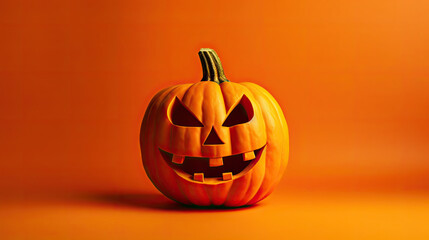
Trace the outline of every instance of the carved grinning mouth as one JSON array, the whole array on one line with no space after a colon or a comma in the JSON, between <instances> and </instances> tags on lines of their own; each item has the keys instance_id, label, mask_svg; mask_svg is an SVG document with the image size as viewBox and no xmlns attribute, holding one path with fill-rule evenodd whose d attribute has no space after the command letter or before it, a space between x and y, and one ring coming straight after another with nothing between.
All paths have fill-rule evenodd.
<instances>
[{"instance_id":1,"label":"carved grinning mouth","mask_svg":"<svg viewBox=\"0 0 429 240\"><path fill-rule=\"evenodd\" d=\"M211 182L228 181L242 176L250 170L259 160L266 145L256 150L244 153L216 158L181 156L175 155L166 151L159 149L162 156L169 166L174 169L176 173L188 180L191 180L199 182Z\"/></svg>"}]
</instances>

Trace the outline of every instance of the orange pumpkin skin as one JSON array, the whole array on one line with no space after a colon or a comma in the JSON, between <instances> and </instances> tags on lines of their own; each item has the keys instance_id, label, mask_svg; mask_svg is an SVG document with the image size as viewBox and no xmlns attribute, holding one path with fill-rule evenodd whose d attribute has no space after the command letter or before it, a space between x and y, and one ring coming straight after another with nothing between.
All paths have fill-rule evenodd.
<instances>
[{"instance_id":1,"label":"orange pumpkin skin","mask_svg":"<svg viewBox=\"0 0 429 240\"><path fill-rule=\"evenodd\" d=\"M194 84L186 84L169 87L156 94L148 105L141 128L140 139L142 159L145 170L152 183L165 195L174 200L187 205L235 207L254 204L268 196L279 182L288 162L289 146L288 128L284 116L280 107L273 97L263 88L253 83L235 83L231 82L227 81L216 82L212 80L198 82ZM220 177L204 177L200 179L200 174L193 175L180 170L181 165L186 166L188 172L192 171L193 165L180 163L180 159L185 162L191 159L197 161L205 159L211 163L223 159L224 166L219 168L227 169L229 159L243 158L248 153L257 155L244 170L231 176L227 173L224 179ZM177 100L183 105L202 123L198 126L182 126L175 123L174 117ZM225 127L226 120L242 101L243 97L252 113L249 121ZM210 69L204 75L211 74L211 79L221 76L223 71ZM216 62L217 55L212 49L208 57L210 61L215 61L217 68L221 68L220 62ZM215 142L208 143L210 134L216 135ZM178 160L179 164L168 162ZM208 174L212 169L207 166Z\"/></svg>"}]
</instances>

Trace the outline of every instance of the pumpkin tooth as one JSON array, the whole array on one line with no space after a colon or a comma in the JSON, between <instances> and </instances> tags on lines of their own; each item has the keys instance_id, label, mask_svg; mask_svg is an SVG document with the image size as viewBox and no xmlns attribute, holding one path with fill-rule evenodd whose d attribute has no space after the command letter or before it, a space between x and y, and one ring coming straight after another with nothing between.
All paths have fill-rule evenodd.
<instances>
[{"instance_id":1,"label":"pumpkin tooth","mask_svg":"<svg viewBox=\"0 0 429 240\"><path fill-rule=\"evenodd\" d=\"M222 173L223 182L224 181L232 180L233 176L232 172L224 172L226 173Z\"/></svg>"},{"instance_id":2,"label":"pumpkin tooth","mask_svg":"<svg viewBox=\"0 0 429 240\"><path fill-rule=\"evenodd\" d=\"M252 160L256 158L255 155L254 151L250 151L250 152L243 153L243 160L246 161Z\"/></svg>"},{"instance_id":3,"label":"pumpkin tooth","mask_svg":"<svg viewBox=\"0 0 429 240\"><path fill-rule=\"evenodd\" d=\"M209 159L209 163L210 167L216 167L221 166L223 165L223 161L222 157L217 157L219 158L211 158Z\"/></svg>"},{"instance_id":4,"label":"pumpkin tooth","mask_svg":"<svg viewBox=\"0 0 429 240\"><path fill-rule=\"evenodd\" d=\"M183 164L185 157L186 156L173 155L172 160L173 163L179 164Z\"/></svg>"},{"instance_id":5,"label":"pumpkin tooth","mask_svg":"<svg viewBox=\"0 0 429 240\"><path fill-rule=\"evenodd\" d=\"M204 182L204 173L194 173L193 178L195 181Z\"/></svg>"}]
</instances>

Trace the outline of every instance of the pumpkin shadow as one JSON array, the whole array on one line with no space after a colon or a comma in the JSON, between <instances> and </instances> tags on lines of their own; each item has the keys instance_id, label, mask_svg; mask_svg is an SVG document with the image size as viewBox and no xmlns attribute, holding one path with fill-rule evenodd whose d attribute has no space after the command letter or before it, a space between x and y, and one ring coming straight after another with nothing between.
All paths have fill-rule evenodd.
<instances>
[{"instance_id":1,"label":"pumpkin shadow","mask_svg":"<svg viewBox=\"0 0 429 240\"><path fill-rule=\"evenodd\" d=\"M256 204L251 206L237 207L233 208L229 207L209 206L210 207L193 206L185 205L171 200L160 194L152 193L127 194L121 193L116 193L114 194L98 194L88 195L84 197L86 201L99 204L112 206L117 207L121 207L137 209L147 209L163 211L190 212L213 212L232 211L236 211L248 209L253 208L259 206Z\"/></svg>"}]
</instances>

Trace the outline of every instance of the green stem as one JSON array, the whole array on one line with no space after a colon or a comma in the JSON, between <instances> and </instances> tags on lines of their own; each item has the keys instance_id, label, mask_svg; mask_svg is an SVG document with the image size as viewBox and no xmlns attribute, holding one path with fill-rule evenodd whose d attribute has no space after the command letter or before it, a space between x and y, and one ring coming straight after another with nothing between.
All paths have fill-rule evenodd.
<instances>
[{"instance_id":1,"label":"green stem","mask_svg":"<svg viewBox=\"0 0 429 240\"><path fill-rule=\"evenodd\" d=\"M203 77L201 81L213 81L219 84L223 83L224 82L229 82L224 73L224 71L220 60L218 56L214 50L207 48L201 48L198 54L200 58L203 70Z\"/></svg>"}]
</instances>

